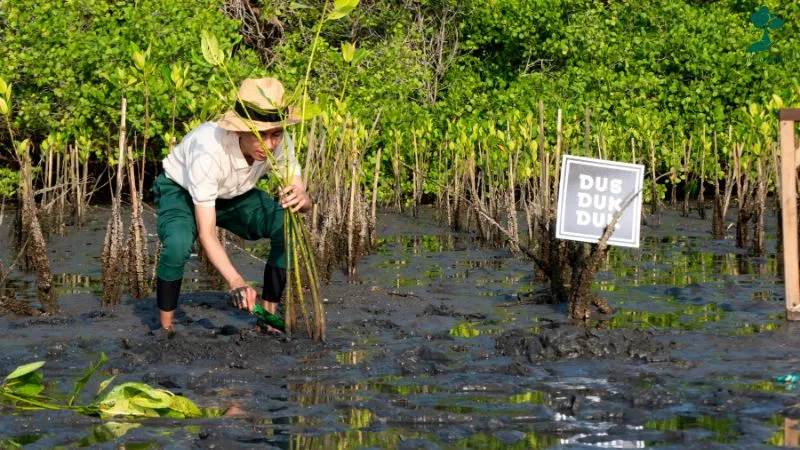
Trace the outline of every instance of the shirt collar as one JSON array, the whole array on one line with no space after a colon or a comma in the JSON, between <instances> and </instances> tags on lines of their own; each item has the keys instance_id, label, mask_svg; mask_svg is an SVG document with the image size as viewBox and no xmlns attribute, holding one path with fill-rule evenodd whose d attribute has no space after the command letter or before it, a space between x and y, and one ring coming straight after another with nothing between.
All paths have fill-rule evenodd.
<instances>
[{"instance_id":1,"label":"shirt collar","mask_svg":"<svg viewBox=\"0 0 800 450\"><path fill-rule=\"evenodd\" d=\"M239 143L239 137L237 132L230 131L226 131L225 135L223 138L223 147L225 150L231 157L234 168L238 170L241 169L250 168L250 166L242 153Z\"/></svg>"}]
</instances>

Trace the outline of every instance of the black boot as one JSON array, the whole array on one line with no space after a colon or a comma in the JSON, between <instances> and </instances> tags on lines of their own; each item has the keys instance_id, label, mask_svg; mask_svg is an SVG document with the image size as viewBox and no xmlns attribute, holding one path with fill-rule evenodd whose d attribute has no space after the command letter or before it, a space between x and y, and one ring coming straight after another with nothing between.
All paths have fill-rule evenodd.
<instances>
[{"instance_id":1,"label":"black boot","mask_svg":"<svg viewBox=\"0 0 800 450\"><path fill-rule=\"evenodd\" d=\"M158 308L162 311L169 312L175 310L178 304L178 300L182 283L182 279L171 281L164 280L159 277L157 280L156 290L157 296L157 302Z\"/></svg>"},{"instance_id":2,"label":"black boot","mask_svg":"<svg viewBox=\"0 0 800 450\"><path fill-rule=\"evenodd\" d=\"M277 268L271 265L267 264L264 271L263 286L262 299L269 302L280 303L287 280L287 273L286 269Z\"/></svg>"}]
</instances>

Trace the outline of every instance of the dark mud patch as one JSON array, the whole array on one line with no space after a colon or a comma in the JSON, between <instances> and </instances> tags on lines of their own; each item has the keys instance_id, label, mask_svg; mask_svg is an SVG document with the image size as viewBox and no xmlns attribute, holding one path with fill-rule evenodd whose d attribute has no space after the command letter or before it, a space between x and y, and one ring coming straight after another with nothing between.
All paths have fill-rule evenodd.
<instances>
[{"instance_id":1,"label":"dark mud patch","mask_svg":"<svg viewBox=\"0 0 800 450\"><path fill-rule=\"evenodd\" d=\"M468 320L481 320L486 319L486 315L482 313L464 313L455 311L452 307L444 303L441 303L437 305L430 304L423 309L422 313L418 314L418 317L437 316L453 317Z\"/></svg>"},{"instance_id":2,"label":"dark mud patch","mask_svg":"<svg viewBox=\"0 0 800 450\"><path fill-rule=\"evenodd\" d=\"M317 345L301 334L290 340L255 334L255 319L231 307L226 294L211 291L192 257L176 317L177 336L170 340L159 334L154 298L126 302L114 308L102 308L98 295L83 284L97 278L105 216L92 217L96 224L54 240L54 272L78 274L80 289L65 289L60 302L64 313L56 318L10 314L0 317L0 376L23 363L47 359L44 373L56 395L68 395L77 376L104 351L110 359L101 376L86 388L88 399L101 380L116 374L118 381L140 381L187 396L202 407L239 407L246 415L193 421L161 420L113 423L66 413L19 411L0 406L0 449L12 441L38 448L89 446L108 448L533 448L646 447L665 444L668 448L755 448L770 443L798 442L783 430L796 417L797 389L773 383L774 376L797 372L800 326L771 327L782 310L782 287L771 256L756 260L736 252L729 241L710 242L701 220L665 216L660 229L642 231L647 237L639 250L613 250L594 288L620 311L605 324L586 329L567 324L564 305L524 304L519 299L543 289L531 272L531 264L500 249L477 248L471 235L450 233L425 216L417 222L393 213L379 220L380 251L363 259L356 284L337 271L324 289L329 342ZM264 264L232 250L231 259L247 280L261 280ZM16 290L19 299L36 308L33 284ZM742 337L734 333L741 330L759 330Z\"/></svg>"},{"instance_id":3,"label":"dark mud patch","mask_svg":"<svg viewBox=\"0 0 800 450\"><path fill-rule=\"evenodd\" d=\"M552 361L580 358L623 358L650 361L663 359L664 345L656 341L652 333L638 330L594 330L568 325L561 325L555 328L546 329L537 334L522 330L512 330L496 338L496 349L499 355L508 356L524 356L529 362Z\"/></svg>"}]
</instances>

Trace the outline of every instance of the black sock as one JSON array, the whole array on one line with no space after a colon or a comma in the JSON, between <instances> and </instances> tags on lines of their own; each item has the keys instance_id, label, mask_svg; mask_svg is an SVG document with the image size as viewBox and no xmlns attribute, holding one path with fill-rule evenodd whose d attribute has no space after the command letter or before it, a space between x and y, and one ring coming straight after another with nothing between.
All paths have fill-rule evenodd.
<instances>
[{"instance_id":1,"label":"black sock","mask_svg":"<svg viewBox=\"0 0 800 450\"><path fill-rule=\"evenodd\" d=\"M157 280L156 292L157 290L157 303L158 307L161 311L168 312L175 310L178 304L178 299L180 292L182 281L182 279L171 281L164 280L159 277Z\"/></svg>"},{"instance_id":2,"label":"black sock","mask_svg":"<svg viewBox=\"0 0 800 450\"><path fill-rule=\"evenodd\" d=\"M283 269L267 264L264 271L263 286L262 299L271 302L280 302L287 280L287 271Z\"/></svg>"}]
</instances>

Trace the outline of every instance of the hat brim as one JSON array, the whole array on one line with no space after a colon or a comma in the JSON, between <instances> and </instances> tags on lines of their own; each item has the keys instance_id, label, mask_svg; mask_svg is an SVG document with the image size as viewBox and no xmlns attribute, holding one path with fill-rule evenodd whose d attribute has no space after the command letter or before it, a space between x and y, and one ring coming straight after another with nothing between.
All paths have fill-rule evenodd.
<instances>
[{"instance_id":1,"label":"hat brim","mask_svg":"<svg viewBox=\"0 0 800 450\"><path fill-rule=\"evenodd\" d=\"M299 115L295 109L290 110L289 117L282 121L274 122L264 122L253 120L243 119L239 117L235 111L232 109L226 112L217 122L218 126L229 131L246 132L253 131L248 122L252 123L256 130L261 131L266 131L281 128L299 123L301 121Z\"/></svg>"}]
</instances>

